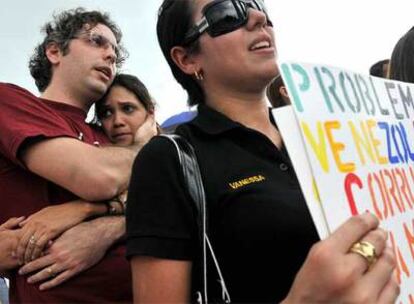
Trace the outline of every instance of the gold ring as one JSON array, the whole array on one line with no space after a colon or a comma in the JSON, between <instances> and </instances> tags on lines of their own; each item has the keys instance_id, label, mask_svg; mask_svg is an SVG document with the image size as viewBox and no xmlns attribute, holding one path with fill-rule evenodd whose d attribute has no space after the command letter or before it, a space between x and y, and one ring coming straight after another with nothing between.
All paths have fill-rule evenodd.
<instances>
[{"instance_id":1,"label":"gold ring","mask_svg":"<svg viewBox=\"0 0 414 304\"><path fill-rule=\"evenodd\" d=\"M46 270L50 276L50 277L54 277L55 275L55 274L52 269L53 268L50 267L46 268Z\"/></svg>"},{"instance_id":2,"label":"gold ring","mask_svg":"<svg viewBox=\"0 0 414 304\"><path fill-rule=\"evenodd\" d=\"M29 240L29 244L35 244L36 243L36 239L34 235L32 235Z\"/></svg>"},{"instance_id":3,"label":"gold ring","mask_svg":"<svg viewBox=\"0 0 414 304\"><path fill-rule=\"evenodd\" d=\"M350 252L358 254L364 258L367 262L369 268L375 262L377 258L375 246L369 242L365 241L360 241L362 242L357 242L351 247Z\"/></svg>"}]
</instances>

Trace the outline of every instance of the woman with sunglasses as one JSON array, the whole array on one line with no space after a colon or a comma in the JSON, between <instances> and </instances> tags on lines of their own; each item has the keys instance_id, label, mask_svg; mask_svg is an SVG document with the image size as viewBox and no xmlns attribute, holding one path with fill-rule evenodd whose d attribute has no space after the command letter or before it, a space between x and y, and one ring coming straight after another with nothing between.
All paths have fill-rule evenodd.
<instances>
[{"instance_id":1,"label":"woman with sunglasses","mask_svg":"<svg viewBox=\"0 0 414 304\"><path fill-rule=\"evenodd\" d=\"M378 228L378 219L368 214L352 218L327 239L319 243L317 234L280 136L268 110L265 99L266 87L277 74L276 53L272 26L261 0L164 0L159 13L157 28L158 38L163 52L177 81L188 91L190 105L198 104L198 116L190 122L180 126L176 132L187 139L195 148L206 193L209 237L225 282L216 280L214 261L208 255L208 301L259 302L313 303L318 302L336 303L343 302L394 302L398 293L397 283L392 277L394 264L392 251L385 247L386 233ZM198 260L201 253L192 201L185 187L176 150L169 140L156 136L139 154L134 164L129 193L127 215L127 254L132 264L134 298L137 303L156 302L189 302L199 288L201 277ZM355 243L354 253L349 252Z\"/></svg>"}]
</instances>

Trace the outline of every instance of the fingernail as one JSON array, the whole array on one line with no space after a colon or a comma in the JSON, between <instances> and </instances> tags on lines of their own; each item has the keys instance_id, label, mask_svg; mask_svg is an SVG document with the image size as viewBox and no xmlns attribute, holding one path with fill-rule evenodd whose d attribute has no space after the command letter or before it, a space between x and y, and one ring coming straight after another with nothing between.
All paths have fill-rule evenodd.
<instances>
[{"instance_id":1,"label":"fingernail","mask_svg":"<svg viewBox=\"0 0 414 304\"><path fill-rule=\"evenodd\" d=\"M28 283L32 283L32 279L30 278L28 278L27 281Z\"/></svg>"},{"instance_id":2,"label":"fingernail","mask_svg":"<svg viewBox=\"0 0 414 304\"><path fill-rule=\"evenodd\" d=\"M21 270L18 271L19 275L24 275L25 274L23 270L19 269Z\"/></svg>"},{"instance_id":3,"label":"fingernail","mask_svg":"<svg viewBox=\"0 0 414 304\"><path fill-rule=\"evenodd\" d=\"M46 289L42 286L40 286L39 289L40 291L44 291L42 290Z\"/></svg>"},{"instance_id":4,"label":"fingernail","mask_svg":"<svg viewBox=\"0 0 414 304\"><path fill-rule=\"evenodd\" d=\"M367 211L361 215L363 216L363 217L368 219L369 218L376 218L376 216L372 213L368 211Z\"/></svg>"}]
</instances>

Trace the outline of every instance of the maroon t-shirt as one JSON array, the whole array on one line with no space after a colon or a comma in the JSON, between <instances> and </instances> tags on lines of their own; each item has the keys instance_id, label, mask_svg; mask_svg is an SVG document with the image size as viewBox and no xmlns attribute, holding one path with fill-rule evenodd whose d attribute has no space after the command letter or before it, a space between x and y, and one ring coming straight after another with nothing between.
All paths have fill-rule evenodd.
<instances>
[{"instance_id":1,"label":"maroon t-shirt","mask_svg":"<svg viewBox=\"0 0 414 304\"><path fill-rule=\"evenodd\" d=\"M67 137L76 138L90 144L98 145L109 142L103 132L85 123L86 113L81 109L68 105L38 98L27 91L15 85L0 83L0 212L0 224L12 216L27 216L47 206L65 202L78 198L63 188L36 175L27 170L19 158L20 148L43 139L59 137ZM59 303L88 302L101 303L132 302L131 277L129 264L125 258L125 248L123 243L112 246L99 263L51 290L43 291L38 290L39 284L26 284L27 276L19 276L15 270L12 274L11 279L10 299L12 303Z\"/></svg>"}]
</instances>

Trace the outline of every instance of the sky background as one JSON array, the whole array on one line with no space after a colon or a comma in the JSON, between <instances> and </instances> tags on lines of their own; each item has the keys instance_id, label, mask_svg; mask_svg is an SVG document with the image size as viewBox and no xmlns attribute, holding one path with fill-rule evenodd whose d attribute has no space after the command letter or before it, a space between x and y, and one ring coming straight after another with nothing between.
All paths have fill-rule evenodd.
<instances>
[{"instance_id":1,"label":"sky background","mask_svg":"<svg viewBox=\"0 0 414 304\"><path fill-rule=\"evenodd\" d=\"M400 37L414 25L414 0L377 1L373 0L349 0L345 1L311 0L266 0L266 4L275 29L279 60L291 60L332 65L354 71L367 74L370 66L377 61L390 57L393 47ZM40 29L43 24L51 19L52 14L61 10L81 6L90 9L97 9L109 12L112 18L122 29L124 36L123 42L131 55L121 71L137 75L146 85L157 103L157 121L162 122L171 115L188 109L186 105L186 94L174 80L167 64L160 51L156 37L155 27L158 7L162 1L158 0L14 0L3 3L0 13L0 81L15 83L39 95L27 67L28 61L36 44L42 40Z\"/></svg>"}]
</instances>

